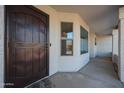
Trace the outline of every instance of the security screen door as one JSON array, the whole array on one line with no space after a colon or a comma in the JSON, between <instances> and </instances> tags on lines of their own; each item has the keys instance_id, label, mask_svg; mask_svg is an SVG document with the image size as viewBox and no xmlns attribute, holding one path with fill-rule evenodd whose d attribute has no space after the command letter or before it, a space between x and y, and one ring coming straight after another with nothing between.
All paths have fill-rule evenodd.
<instances>
[{"instance_id":1,"label":"security screen door","mask_svg":"<svg viewBox=\"0 0 124 93\"><path fill-rule=\"evenodd\" d=\"M37 9L32 6L23 6L20 5L16 6L6 6L6 49L6 76L5 87L24 87L31 83L44 77L48 75L48 58L49 60L48 54L49 56L48 47L48 20L49 16L46 14Z\"/></svg>"}]
</instances>

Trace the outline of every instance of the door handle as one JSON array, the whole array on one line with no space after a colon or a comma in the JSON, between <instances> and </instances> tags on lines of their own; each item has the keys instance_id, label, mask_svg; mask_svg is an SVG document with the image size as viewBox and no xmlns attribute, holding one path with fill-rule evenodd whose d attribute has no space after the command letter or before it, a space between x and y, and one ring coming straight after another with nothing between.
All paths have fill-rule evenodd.
<instances>
[{"instance_id":1,"label":"door handle","mask_svg":"<svg viewBox=\"0 0 124 93\"><path fill-rule=\"evenodd\" d=\"M51 47L51 43L46 43L46 47Z\"/></svg>"}]
</instances>

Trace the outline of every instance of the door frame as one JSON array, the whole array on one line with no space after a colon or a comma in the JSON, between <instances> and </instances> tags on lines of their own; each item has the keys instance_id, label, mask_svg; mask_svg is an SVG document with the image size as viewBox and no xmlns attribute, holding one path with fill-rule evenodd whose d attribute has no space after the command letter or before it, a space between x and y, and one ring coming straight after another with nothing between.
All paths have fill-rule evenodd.
<instances>
[{"instance_id":1,"label":"door frame","mask_svg":"<svg viewBox=\"0 0 124 93\"><path fill-rule=\"evenodd\" d=\"M8 33L8 28L7 30L8 26L9 25L7 25L9 20L7 18L7 11L8 13L7 6L9 5L5 5L4 8L4 87L6 87L7 79L7 73L8 75L7 70L7 66L8 60L7 61L8 57L9 54L7 50L8 46L7 40L8 41L7 37ZM32 5L20 5L28 8L29 8L38 13L47 17L46 20L47 18L46 22L47 20L47 30L46 28L47 34L47 40L48 44L47 55L47 60L46 58L47 62L46 60L47 66L47 76L45 77L49 76L49 58L50 50L49 52L50 47L50 43L49 40L50 42L49 37L49 15L44 12L41 10Z\"/></svg>"}]
</instances>

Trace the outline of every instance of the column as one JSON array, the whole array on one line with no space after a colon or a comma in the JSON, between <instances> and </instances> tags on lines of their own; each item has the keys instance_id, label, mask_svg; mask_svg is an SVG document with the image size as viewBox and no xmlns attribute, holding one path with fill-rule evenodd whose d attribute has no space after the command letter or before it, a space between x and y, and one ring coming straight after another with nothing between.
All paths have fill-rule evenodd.
<instances>
[{"instance_id":1,"label":"column","mask_svg":"<svg viewBox=\"0 0 124 93\"><path fill-rule=\"evenodd\" d=\"M113 29L112 34L112 61L118 64L118 29Z\"/></svg>"},{"instance_id":2,"label":"column","mask_svg":"<svg viewBox=\"0 0 124 93\"><path fill-rule=\"evenodd\" d=\"M122 8L120 8L119 11L119 21L120 19L119 26L119 76L121 81L124 82L124 7Z\"/></svg>"}]
</instances>

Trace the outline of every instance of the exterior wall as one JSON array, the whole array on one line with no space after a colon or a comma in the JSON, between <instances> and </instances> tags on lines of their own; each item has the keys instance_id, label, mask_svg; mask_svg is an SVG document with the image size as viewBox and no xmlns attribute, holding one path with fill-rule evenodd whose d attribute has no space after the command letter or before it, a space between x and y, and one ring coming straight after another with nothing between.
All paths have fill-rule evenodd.
<instances>
[{"instance_id":1,"label":"exterior wall","mask_svg":"<svg viewBox=\"0 0 124 93\"><path fill-rule=\"evenodd\" d=\"M52 46L50 48L50 60L49 58L50 62L49 61L50 65L50 75L51 75L57 72L57 71L62 72L70 72L77 71L86 64L88 63L89 59L89 53L88 53L81 55L80 54L80 25L81 25L86 29L89 31L89 27L88 26L82 19L78 14L74 13L70 13L58 12L49 6L34 6L41 10L48 14L49 14L50 18L49 17L50 21L50 25L49 23L50 27L49 29L50 31L50 41ZM61 51L60 47L61 43L60 41L61 35L61 24L59 24L63 21L68 22L73 22L73 30L74 28L73 34L74 32L73 41L74 39L73 44L73 56L61 56L60 50Z\"/></svg>"},{"instance_id":2,"label":"exterior wall","mask_svg":"<svg viewBox=\"0 0 124 93\"><path fill-rule=\"evenodd\" d=\"M89 41L90 43L90 29L87 23L79 16L78 15L79 27L80 29L80 25L85 28L88 32L88 53L87 53L80 55L80 42L79 43L79 57L80 61L79 59L79 65L78 63L79 67L77 70L78 70L85 66L89 61L90 45ZM75 49L77 45L76 44L77 41L80 41L80 38L79 39L80 35L80 30L79 33L77 34L79 34L77 39L75 39ZM77 55L76 53L75 55Z\"/></svg>"},{"instance_id":3,"label":"exterior wall","mask_svg":"<svg viewBox=\"0 0 124 93\"><path fill-rule=\"evenodd\" d=\"M112 33L112 42L113 40L112 45L112 57L113 63L114 61L117 65L118 63L118 30L116 29L114 29Z\"/></svg>"},{"instance_id":4,"label":"exterior wall","mask_svg":"<svg viewBox=\"0 0 124 93\"><path fill-rule=\"evenodd\" d=\"M61 45L60 42L59 43L59 47L58 45L59 49L59 58L58 65L59 63L58 67L58 71L61 72L73 72L77 71L86 64L89 60L89 53L88 53L81 55L80 54L80 25L81 25L86 29L89 31L89 28L86 23L82 20L78 14L72 13L66 13L60 12L58 13L59 19L59 29L60 27L59 32L59 40L60 40L61 35L60 30L61 32L60 24L62 21L67 22L73 22L73 34L74 32L73 37L73 56L61 56L60 49L61 51L60 46Z\"/></svg>"},{"instance_id":5,"label":"exterior wall","mask_svg":"<svg viewBox=\"0 0 124 93\"><path fill-rule=\"evenodd\" d=\"M88 63L89 59L89 52L85 54L81 55L80 54L80 25L82 25L89 33L89 28L88 26L82 19L78 14L72 13L66 13L58 12L49 6L43 5L38 6L36 5L35 7L48 14L49 16L49 34L51 46L49 52L49 75L51 75L59 71L63 72L64 71L69 72L73 72L77 71L86 64ZM73 56L61 56L60 53L60 22L62 21L73 22L74 24L74 33L73 50ZM2 6L0 6L0 39L0 87L3 87L4 81L4 48L4 15L4 7Z\"/></svg>"},{"instance_id":6,"label":"exterior wall","mask_svg":"<svg viewBox=\"0 0 124 93\"><path fill-rule=\"evenodd\" d=\"M112 35L108 35L100 36L102 35L97 35L96 39L97 43L97 56L102 57L111 57L112 55Z\"/></svg>"},{"instance_id":7,"label":"exterior wall","mask_svg":"<svg viewBox=\"0 0 124 93\"><path fill-rule=\"evenodd\" d=\"M90 58L92 58L96 57L96 49L95 40L96 36L94 32L90 32Z\"/></svg>"},{"instance_id":8,"label":"exterior wall","mask_svg":"<svg viewBox=\"0 0 124 93\"><path fill-rule=\"evenodd\" d=\"M4 6L0 5L0 87L4 87L4 84L3 86L4 82Z\"/></svg>"}]
</instances>

